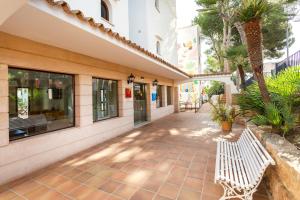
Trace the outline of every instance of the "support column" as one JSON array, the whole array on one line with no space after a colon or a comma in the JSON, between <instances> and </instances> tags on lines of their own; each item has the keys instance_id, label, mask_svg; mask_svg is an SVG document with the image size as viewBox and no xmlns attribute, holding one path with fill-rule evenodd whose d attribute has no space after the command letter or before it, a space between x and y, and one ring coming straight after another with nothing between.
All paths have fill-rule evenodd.
<instances>
[{"instance_id":1,"label":"support column","mask_svg":"<svg viewBox=\"0 0 300 200\"><path fill-rule=\"evenodd\" d=\"M231 105L232 103L232 96L231 85L229 84L224 83L224 88L225 92L224 90L226 99L226 105Z\"/></svg>"},{"instance_id":2,"label":"support column","mask_svg":"<svg viewBox=\"0 0 300 200\"><path fill-rule=\"evenodd\" d=\"M8 65L2 64L0 64L0 147L3 146L5 146L9 144L9 103L8 96L9 98L8 73Z\"/></svg>"},{"instance_id":3,"label":"support column","mask_svg":"<svg viewBox=\"0 0 300 200\"><path fill-rule=\"evenodd\" d=\"M162 107L166 107L167 105L167 86L162 86Z\"/></svg>"},{"instance_id":4,"label":"support column","mask_svg":"<svg viewBox=\"0 0 300 200\"><path fill-rule=\"evenodd\" d=\"M133 88L133 84L128 84L126 80L122 80L118 81L118 88L119 108L119 116L122 117L131 117L131 118L133 122L134 116L133 97L134 93ZM131 90L131 98L126 98L126 88L130 90Z\"/></svg>"},{"instance_id":5,"label":"support column","mask_svg":"<svg viewBox=\"0 0 300 200\"><path fill-rule=\"evenodd\" d=\"M174 112L177 113L180 111L179 98L179 90L178 86L175 86L173 89L174 93L173 91L173 98L174 108Z\"/></svg>"},{"instance_id":6,"label":"support column","mask_svg":"<svg viewBox=\"0 0 300 200\"><path fill-rule=\"evenodd\" d=\"M92 76L86 75L76 75L75 78L75 123L76 127L83 127L88 126L93 124L93 118L92 97Z\"/></svg>"}]
</instances>

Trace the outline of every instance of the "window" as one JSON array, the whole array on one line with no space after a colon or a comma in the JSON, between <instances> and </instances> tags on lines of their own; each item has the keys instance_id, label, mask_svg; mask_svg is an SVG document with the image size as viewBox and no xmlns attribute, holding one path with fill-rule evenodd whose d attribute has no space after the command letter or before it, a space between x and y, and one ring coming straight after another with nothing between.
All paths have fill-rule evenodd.
<instances>
[{"instance_id":1,"label":"window","mask_svg":"<svg viewBox=\"0 0 300 200\"><path fill-rule=\"evenodd\" d=\"M157 95L156 98L156 107L159 108L163 106L162 101L162 86L160 85L155 86L157 87L156 90Z\"/></svg>"},{"instance_id":2,"label":"window","mask_svg":"<svg viewBox=\"0 0 300 200\"><path fill-rule=\"evenodd\" d=\"M73 81L74 79L72 75L28 70L13 68L9 68L9 130L10 140L14 140L44 133L74 126L74 85Z\"/></svg>"},{"instance_id":3,"label":"window","mask_svg":"<svg viewBox=\"0 0 300 200\"><path fill-rule=\"evenodd\" d=\"M118 115L118 84L116 80L109 80L105 79L93 78L93 117L94 121L98 121L115 117L119 116Z\"/></svg>"},{"instance_id":4,"label":"window","mask_svg":"<svg viewBox=\"0 0 300 200\"><path fill-rule=\"evenodd\" d=\"M167 103L168 107L170 105L172 105L172 87L171 86L167 86Z\"/></svg>"},{"instance_id":5,"label":"window","mask_svg":"<svg viewBox=\"0 0 300 200\"><path fill-rule=\"evenodd\" d=\"M109 21L109 10L107 4L102 0L101 3L101 17L108 21Z\"/></svg>"},{"instance_id":6,"label":"window","mask_svg":"<svg viewBox=\"0 0 300 200\"><path fill-rule=\"evenodd\" d=\"M155 7L159 12L159 0L155 0Z\"/></svg>"},{"instance_id":7,"label":"window","mask_svg":"<svg viewBox=\"0 0 300 200\"><path fill-rule=\"evenodd\" d=\"M161 55L161 52L160 41L157 41L156 44L156 53L159 55Z\"/></svg>"}]
</instances>

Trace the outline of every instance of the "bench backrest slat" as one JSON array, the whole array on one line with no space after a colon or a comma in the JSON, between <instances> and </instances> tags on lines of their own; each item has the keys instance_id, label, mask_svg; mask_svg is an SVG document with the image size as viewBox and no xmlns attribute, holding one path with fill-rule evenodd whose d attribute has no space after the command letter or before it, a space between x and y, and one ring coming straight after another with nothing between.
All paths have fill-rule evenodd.
<instances>
[{"instance_id":1,"label":"bench backrest slat","mask_svg":"<svg viewBox=\"0 0 300 200\"><path fill-rule=\"evenodd\" d=\"M248 133L249 137L253 139L254 140L256 144L258 149L263 153L261 154L265 156L262 158L267 159L264 161L268 163L266 164L270 164L275 165L275 161L273 159L267 151L262 145L261 142L260 142L249 128L246 129L246 130Z\"/></svg>"}]
</instances>

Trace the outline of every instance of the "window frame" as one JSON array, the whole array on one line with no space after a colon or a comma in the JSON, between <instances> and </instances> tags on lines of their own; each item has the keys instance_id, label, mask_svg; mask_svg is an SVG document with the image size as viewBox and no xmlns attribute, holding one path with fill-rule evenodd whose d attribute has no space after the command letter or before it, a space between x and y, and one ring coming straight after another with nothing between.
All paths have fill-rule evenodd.
<instances>
[{"instance_id":1,"label":"window frame","mask_svg":"<svg viewBox=\"0 0 300 200\"><path fill-rule=\"evenodd\" d=\"M105 1L103 0L101 0L101 18L107 21L108 22L110 22L110 17L111 19L109 7ZM104 6L106 11L107 16L107 20L105 17L103 17L102 13L103 15L102 10L102 6Z\"/></svg>"},{"instance_id":2,"label":"window frame","mask_svg":"<svg viewBox=\"0 0 300 200\"><path fill-rule=\"evenodd\" d=\"M41 133L36 134L18 138L11 138L9 135L9 140L10 142L20 140L29 138L37 136L55 132L76 127L76 106L75 83L75 75L73 74L58 72L49 71L37 69L24 68L11 65L8 65L8 72L9 74L9 69L22 70L30 71L35 72L48 73L66 75L71 76L72 78L73 102L73 121L72 125L66 127L48 131ZM9 88L9 78L8 80L8 86ZM8 128L9 132L10 130L10 125ZM8 87L8 92L8 94L10 90ZM9 107L8 109L8 116L9 114ZM7 118L10 119L10 118L11 117ZM16 103L17 105L17 100ZM16 89L18 89L17 87Z\"/></svg>"},{"instance_id":3,"label":"window frame","mask_svg":"<svg viewBox=\"0 0 300 200\"><path fill-rule=\"evenodd\" d=\"M165 107L163 101L163 96L162 98L163 94L163 85L157 85L156 88L156 99L158 96L158 88L160 88L161 95L160 96L159 103L160 101L159 108L157 104L157 98L156 101L156 108L158 109L164 107Z\"/></svg>"},{"instance_id":4,"label":"window frame","mask_svg":"<svg viewBox=\"0 0 300 200\"><path fill-rule=\"evenodd\" d=\"M119 102L119 80L113 79L104 78L98 77L93 76L92 79L92 84L94 79L103 80L112 81L116 81L117 85L117 98L116 96L117 100L117 115L112 117L102 118L104 119L99 119L95 120L94 117L94 105L93 88L93 84L92 87L92 111L93 119L93 123L95 123L103 121L112 119L117 118L121 117L120 116L120 112L119 107L120 107Z\"/></svg>"}]
</instances>

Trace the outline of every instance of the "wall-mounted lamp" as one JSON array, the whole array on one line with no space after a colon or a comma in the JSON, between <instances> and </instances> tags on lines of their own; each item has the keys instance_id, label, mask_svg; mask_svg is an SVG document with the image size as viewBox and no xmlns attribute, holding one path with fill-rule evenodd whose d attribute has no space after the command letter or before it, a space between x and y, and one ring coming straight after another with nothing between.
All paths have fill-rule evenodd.
<instances>
[{"instance_id":1,"label":"wall-mounted lamp","mask_svg":"<svg viewBox=\"0 0 300 200\"><path fill-rule=\"evenodd\" d=\"M158 80L156 78L152 83L153 86L157 86L158 84Z\"/></svg>"},{"instance_id":2,"label":"wall-mounted lamp","mask_svg":"<svg viewBox=\"0 0 300 200\"><path fill-rule=\"evenodd\" d=\"M130 84L134 82L135 78L135 76L131 73L129 77L128 75L127 83Z\"/></svg>"}]
</instances>

